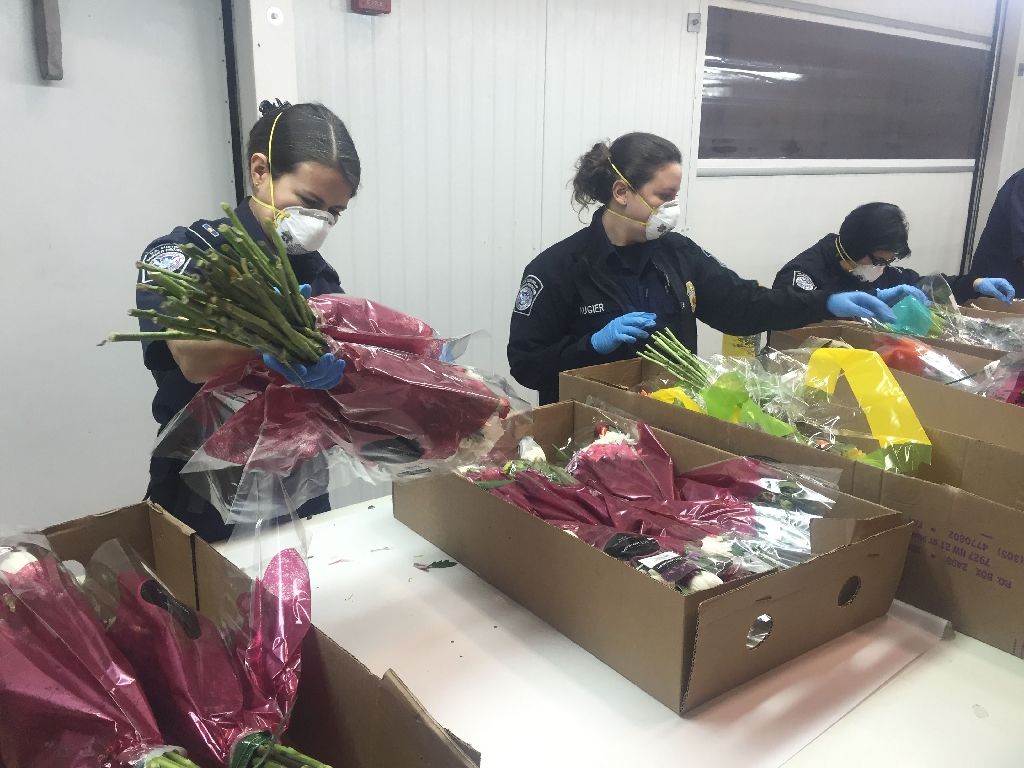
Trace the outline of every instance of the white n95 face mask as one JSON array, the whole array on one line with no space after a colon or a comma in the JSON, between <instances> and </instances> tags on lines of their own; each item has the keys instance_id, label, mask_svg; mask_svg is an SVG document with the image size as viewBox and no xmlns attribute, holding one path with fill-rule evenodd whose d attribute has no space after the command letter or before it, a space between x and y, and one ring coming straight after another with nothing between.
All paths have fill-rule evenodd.
<instances>
[{"instance_id":1,"label":"white n95 face mask","mask_svg":"<svg viewBox=\"0 0 1024 768\"><path fill-rule=\"evenodd\" d=\"M325 211L294 206L282 209L275 220L275 226L289 255L298 255L319 250L324 243L331 228L337 221L337 216Z\"/></svg>"},{"instance_id":2,"label":"white n95 face mask","mask_svg":"<svg viewBox=\"0 0 1024 768\"><path fill-rule=\"evenodd\" d=\"M860 265L851 270L851 274L863 282L872 283L878 280L882 275L886 266L870 264L871 265Z\"/></svg>"},{"instance_id":3,"label":"white n95 face mask","mask_svg":"<svg viewBox=\"0 0 1024 768\"><path fill-rule=\"evenodd\" d=\"M675 228L678 223L681 213L678 199L664 202L657 209L652 208L652 213L645 225L645 234L648 241L657 239Z\"/></svg>"}]
</instances>

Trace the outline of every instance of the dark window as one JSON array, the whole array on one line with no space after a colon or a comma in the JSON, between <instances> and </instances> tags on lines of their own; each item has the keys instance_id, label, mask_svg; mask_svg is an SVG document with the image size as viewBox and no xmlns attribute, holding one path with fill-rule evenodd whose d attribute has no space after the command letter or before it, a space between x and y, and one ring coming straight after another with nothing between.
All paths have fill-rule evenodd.
<instances>
[{"instance_id":1,"label":"dark window","mask_svg":"<svg viewBox=\"0 0 1024 768\"><path fill-rule=\"evenodd\" d=\"M990 59L988 50L826 24L710 7L703 87L699 157L705 159L975 159L983 116Z\"/></svg>"}]
</instances>

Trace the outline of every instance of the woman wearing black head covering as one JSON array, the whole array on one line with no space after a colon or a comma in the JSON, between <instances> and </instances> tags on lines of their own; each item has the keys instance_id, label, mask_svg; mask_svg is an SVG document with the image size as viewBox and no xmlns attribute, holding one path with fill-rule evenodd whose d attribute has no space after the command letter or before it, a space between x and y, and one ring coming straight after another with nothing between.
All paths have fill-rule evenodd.
<instances>
[{"instance_id":1,"label":"woman wearing black head covering","mask_svg":"<svg viewBox=\"0 0 1024 768\"><path fill-rule=\"evenodd\" d=\"M924 296L914 285L922 278L916 271L898 266L894 263L909 256L908 225L905 215L899 207L888 203L874 202L860 206L850 213L843 222L838 234L829 234L785 265L777 274L773 287L794 287L802 290L849 291L853 290L874 291L879 298L891 304L906 295L914 295L923 300ZM965 302L979 295L991 296L1007 302L1014 298L1014 287L1004 279L957 275L945 277L958 301Z\"/></svg>"}]
</instances>

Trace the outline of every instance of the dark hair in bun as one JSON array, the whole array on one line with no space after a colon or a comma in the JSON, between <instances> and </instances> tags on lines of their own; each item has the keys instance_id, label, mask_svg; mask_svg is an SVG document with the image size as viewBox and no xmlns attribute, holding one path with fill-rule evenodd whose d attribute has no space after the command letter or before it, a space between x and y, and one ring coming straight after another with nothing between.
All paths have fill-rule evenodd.
<instances>
[{"instance_id":1,"label":"dark hair in bun","mask_svg":"<svg viewBox=\"0 0 1024 768\"><path fill-rule=\"evenodd\" d=\"M579 158L576 165L576 173L572 181L574 203L581 210L595 202L605 204L610 200L614 182L619 178L612 164L617 167L631 186L637 191L655 176L659 169L668 163L681 163L681 154L676 145L664 138L648 133L635 132L623 135L610 144L603 142L597 143Z\"/></svg>"},{"instance_id":2,"label":"dark hair in bun","mask_svg":"<svg viewBox=\"0 0 1024 768\"><path fill-rule=\"evenodd\" d=\"M360 161L351 136L342 120L320 103L302 103L294 105L278 100L264 100L259 105L260 117L250 131L247 146L248 158L258 153L268 155L271 129L273 128L273 152L271 173L274 178L293 171L302 162L317 162L339 171L351 186L354 194L359 185L361 172Z\"/></svg>"}]
</instances>

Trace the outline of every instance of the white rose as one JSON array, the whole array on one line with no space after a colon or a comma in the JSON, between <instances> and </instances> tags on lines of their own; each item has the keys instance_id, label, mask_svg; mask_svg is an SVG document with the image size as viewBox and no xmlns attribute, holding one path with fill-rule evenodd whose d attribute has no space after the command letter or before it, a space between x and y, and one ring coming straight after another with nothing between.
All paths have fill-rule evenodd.
<instances>
[{"instance_id":1,"label":"white rose","mask_svg":"<svg viewBox=\"0 0 1024 768\"><path fill-rule=\"evenodd\" d=\"M688 585L689 589L696 591L707 589L720 585L724 583L716 574L707 571L701 570L693 577Z\"/></svg>"},{"instance_id":2,"label":"white rose","mask_svg":"<svg viewBox=\"0 0 1024 768\"><path fill-rule=\"evenodd\" d=\"M609 429L601 436L595 440L593 444L597 445L614 444L627 443L631 442L626 434L613 430Z\"/></svg>"},{"instance_id":3,"label":"white rose","mask_svg":"<svg viewBox=\"0 0 1024 768\"><path fill-rule=\"evenodd\" d=\"M707 536L702 541L701 548L707 555L712 556L731 557L733 554L732 543L718 536Z\"/></svg>"},{"instance_id":4,"label":"white rose","mask_svg":"<svg viewBox=\"0 0 1024 768\"><path fill-rule=\"evenodd\" d=\"M530 462L546 462L547 458L545 452L531 435L522 439L519 444L519 455L522 460Z\"/></svg>"}]
</instances>

